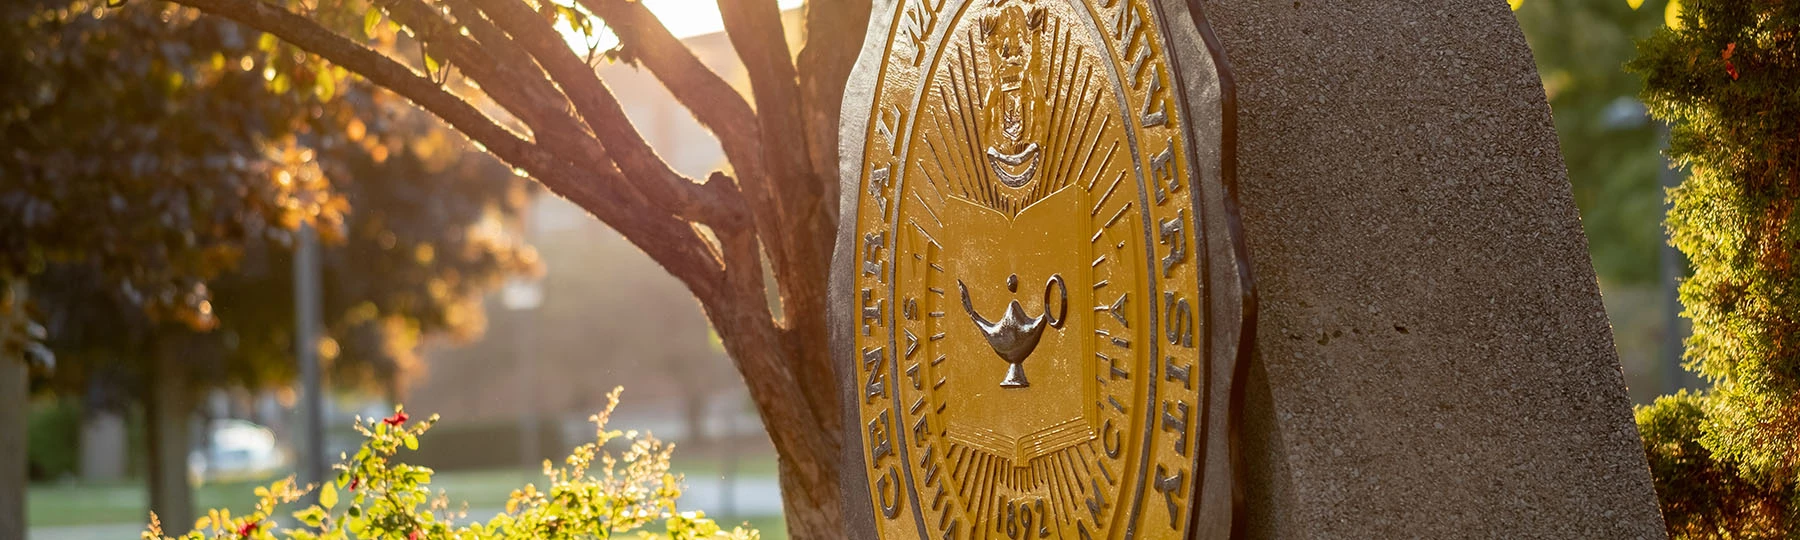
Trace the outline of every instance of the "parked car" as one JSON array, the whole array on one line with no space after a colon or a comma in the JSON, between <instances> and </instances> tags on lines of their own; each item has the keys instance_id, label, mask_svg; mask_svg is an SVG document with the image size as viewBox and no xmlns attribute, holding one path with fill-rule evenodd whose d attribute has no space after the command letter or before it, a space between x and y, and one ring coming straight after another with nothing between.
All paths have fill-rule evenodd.
<instances>
[{"instance_id":1,"label":"parked car","mask_svg":"<svg viewBox=\"0 0 1800 540\"><path fill-rule=\"evenodd\" d=\"M267 479L276 475L290 466L289 457L279 445L272 431L256 423L235 419L214 420L208 427L207 441L189 455L191 481L196 485L212 482L224 482Z\"/></svg>"}]
</instances>

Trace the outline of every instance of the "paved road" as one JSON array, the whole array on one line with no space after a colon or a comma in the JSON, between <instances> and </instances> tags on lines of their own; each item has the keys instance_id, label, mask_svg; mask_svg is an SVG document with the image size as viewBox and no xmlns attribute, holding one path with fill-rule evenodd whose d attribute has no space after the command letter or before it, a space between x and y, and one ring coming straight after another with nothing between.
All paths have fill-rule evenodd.
<instances>
[{"instance_id":1,"label":"paved road","mask_svg":"<svg viewBox=\"0 0 1800 540\"><path fill-rule=\"evenodd\" d=\"M782 511L779 486L775 479L740 479L732 487L730 501L725 497L726 491L720 480L689 478L679 506L684 509L704 509L713 517L742 519L754 516L780 515ZM124 540L135 539L143 529L139 524L97 524L91 525L31 528L28 533L28 540ZM471 518L485 520L499 513L497 509L474 509L469 512Z\"/></svg>"}]
</instances>

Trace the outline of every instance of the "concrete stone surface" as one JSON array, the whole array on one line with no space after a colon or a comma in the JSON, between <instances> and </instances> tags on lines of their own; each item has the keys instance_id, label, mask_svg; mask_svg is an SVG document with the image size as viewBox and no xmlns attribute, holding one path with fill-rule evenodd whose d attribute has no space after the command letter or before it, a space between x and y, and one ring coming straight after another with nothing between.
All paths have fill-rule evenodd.
<instances>
[{"instance_id":1,"label":"concrete stone surface","mask_svg":"<svg viewBox=\"0 0 1800 540\"><path fill-rule=\"evenodd\" d=\"M1247 391L1245 438L1250 538L1639 538L1663 537L1662 522L1541 83L1522 33L1503 0L1213 0L1202 2L1236 69L1240 122L1240 179L1245 230L1260 288L1259 349Z\"/></svg>"}]
</instances>

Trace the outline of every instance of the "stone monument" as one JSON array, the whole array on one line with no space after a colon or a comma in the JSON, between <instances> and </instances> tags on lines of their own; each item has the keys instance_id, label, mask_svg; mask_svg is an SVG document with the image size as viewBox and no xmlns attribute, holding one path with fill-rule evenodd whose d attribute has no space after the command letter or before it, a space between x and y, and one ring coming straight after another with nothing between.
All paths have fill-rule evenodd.
<instances>
[{"instance_id":1,"label":"stone monument","mask_svg":"<svg viewBox=\"0 0 1800 540\"><path fill-rule=\"evenodd\" d=\"M833 269L833 328L847 422L844 491L849 538L1374 538L1407 537L1636 538L1661 536L1661 522L1539 79L1516 23L1500 0L1409 2L1174 0L879 0L842 110L843 217Z\"/></svg>"},{"instance_id":2,"label":"stone monument","mask_svg":"<svg viewBox=\"0 0 1800 540\"><path fill-rule=\"evenodd\" d=\"M1665 534L1543 88L1523 35L1504 1L1212 0L1203 4L1236 74L1239 115L1239 181L1246 240L1257 270L1260 312L1245 406L1246 496L1251 538L1662 538Z\"/></svg>"}]
</instances>

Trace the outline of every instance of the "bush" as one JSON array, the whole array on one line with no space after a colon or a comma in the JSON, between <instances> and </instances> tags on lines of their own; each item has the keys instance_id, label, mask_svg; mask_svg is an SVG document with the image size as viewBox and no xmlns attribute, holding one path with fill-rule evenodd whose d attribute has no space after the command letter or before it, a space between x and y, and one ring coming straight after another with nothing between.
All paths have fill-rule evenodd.
<instances>
[{"instance_id":1,"label":"bush","mask_svg":"<svg viewBox=\"0 0 1800 540\"><path fill-rule=\"evenodd\" d=\"M1670 157L1692 175L1669 194L1672 205L1667 224L1673 242L1693 263L1694 275L1680 286L1681 301L1695 331L1687 343L1686 364L1714 383L1707 395L1673 395L1637 412L1670 535L1682 538L1793 538L1800 534L1800 501L1795 498L1800 479L1800 2L1789 0L1687 0L1678 21L1640 44L1639 57L1627 66L1646 77L1644 99L1653 115L1671 124Z\"/></svg>"},{"instance_id":2,"label":"bush","mask_svg":"<svg viewBox=\"0 0 1800 540\"><path fill-rule=\"evenodd\" d=\"M46 398L32 401L29 409L27 442L28 450L28 470L31 481L51 481L78 474L80 451L80 430L83 424L83 415L80 407L71 400L60 398Z\"/></svg>"},{"instance_id":3,"label":"bush","mask_svg":"<svg viewBox=\"0 0 1800 540\"><path fill-rule=\"evenodd\" d=\"M336 479L317 487L318 503L290 512L296 526L284 528L274 520L279 510L300 501L312 487L301 488L290 478L256 490L259 501L250 516L232 517L228 511L213 510L194 524L193 531L178 537L182 540L226 539L289 540L334 539L603 539L627 537L679 540L720 539L755 540L760 534L740 528L727 532L700 513L677 511L680 478L668 472L672 447L646 435L605 429L620 391L613 391L606 409L592 418L596 425L596 441L575 448L560 467L546 460L544 467L548 488L541 490L532 483L512 492L503 513L486 522L455 523L464 512L450 510L445 495L429 490L433 470L396 461L400 448L417 449L419 437L436 424L437 416L412 424L402 408L386 419L358 419L356 428L365 438L358 452L335 465ZM143 540L168 540L153 513ZM615 455L604 447L615 440L627 445L623 454ZM645 529L659 521L665 532L658 534Z\"/></svg>"},{"instance_id":4,"label":"bush","mask_svg":"<svg viewBox=\"0 0 1800 540\"><path fill-rule=\"evenodd\" d=\"M1733 538L1732 532L1751 538L1791 538L1800 531L1795 530L1796 493L1793 487L1747 481L1735 463L1719 459L1701 442L1707 398L1685 392L1660 398L1655 403L1636 410L1636 420L1643 440L1668 531L1673 538Z\"/></svg>"}]
</instances>

